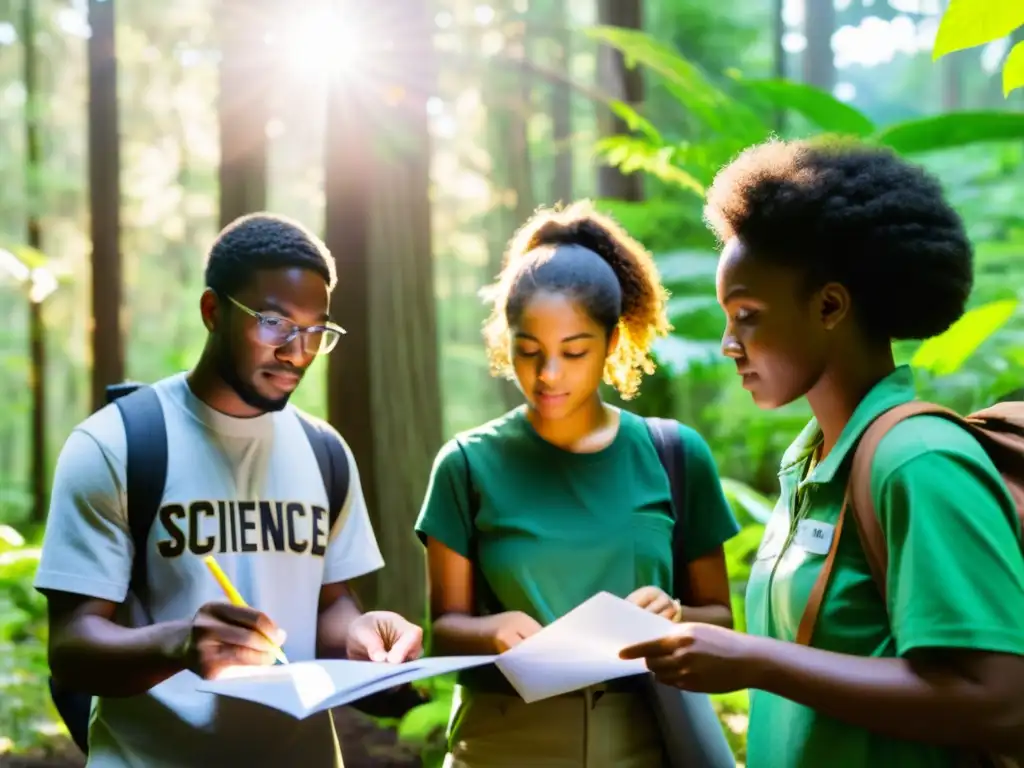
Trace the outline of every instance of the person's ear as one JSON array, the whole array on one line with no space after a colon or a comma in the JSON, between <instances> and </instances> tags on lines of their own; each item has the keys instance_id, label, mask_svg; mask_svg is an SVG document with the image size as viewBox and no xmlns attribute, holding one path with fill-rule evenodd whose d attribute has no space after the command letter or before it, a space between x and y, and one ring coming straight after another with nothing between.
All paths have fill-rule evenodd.
<instances>
[{"instance_id":1,"label":"person's ear","mask_svg":"<svg viewBox=\"0 0 1024 768\"><path fill-rule=\"evenodd\" d=\"M210 288L206 288L203 292L200 299L200 309L203 323L209 333L216 330L220 317L220 307L218 298L216 292Z\"/></svg>"},{"instance_id":2,"label":"person's ear","mask_svg":"<svg viewBox=\"0 0 1024 768\"><path fill-rule=\"evenodd\" d=\"M839 283L832 282L823 286L819 292L819 309L821 325L827 330L833 330L849 315L851 308L851 297L846 287Z\"/></svg>"}]
</instances>

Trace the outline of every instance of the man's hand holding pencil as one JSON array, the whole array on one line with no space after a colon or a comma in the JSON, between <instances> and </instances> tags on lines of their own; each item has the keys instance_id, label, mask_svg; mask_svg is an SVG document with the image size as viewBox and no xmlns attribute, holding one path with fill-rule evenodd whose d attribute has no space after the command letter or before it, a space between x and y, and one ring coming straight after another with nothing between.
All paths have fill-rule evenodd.
<instances>
[{"instance_id":1,"label":"man's hand holding pencil","mask_svg":"<svg viewBox=\"0 0 1024 768\"><path fill-rule=\"evenodd\" d=\"M266 615L252 608L223 602L210 602L200 608L193 619L184 645L179 651L188 669L205 679L215 678L223 668L232 666L273 665L281 654L280 645L285 641L285 632L274 624Z\"/></svg>"}]
</instances>

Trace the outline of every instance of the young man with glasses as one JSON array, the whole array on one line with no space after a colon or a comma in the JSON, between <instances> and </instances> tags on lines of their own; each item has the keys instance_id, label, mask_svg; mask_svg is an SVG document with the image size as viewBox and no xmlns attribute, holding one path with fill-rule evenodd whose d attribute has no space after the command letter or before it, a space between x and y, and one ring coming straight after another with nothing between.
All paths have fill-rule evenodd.
<instances>
[{"instance_id":1,"label":"young man with glasses","mask_svg":"<svg viewBox=\"0 0 1024 768\"><path fill-rule=\"evenodd\" d=\"M327 494L313 449L290 397L316 356L330 352L345 331L329 320L329 297L336 280L334 260L319 239L294 222L261 213L239 219L220 233L209 254L200 312L209 337L193 370L154 383L167 432L167 470L162 500L146 540L144 590L132 587L134 547L126 500L126 427L118 408L109 404L74 429L60 453L36 586L47 595L50 614L50 665L56 682L96 697L89 730L89 766L275 765L331 766L341 763L332 720L327 712L299 722L273 709L197 691L198 684L230 665L273 665L275 641L291 661L333 656L398 663L420 655L422 630L394 612L361 612L347 583L384 565L371 527L352 454L342 442L349 467L349 493L334 524L329 523ZM211 553L252 608L230 605L203 560Z\"/></svg>"}]
</instances>

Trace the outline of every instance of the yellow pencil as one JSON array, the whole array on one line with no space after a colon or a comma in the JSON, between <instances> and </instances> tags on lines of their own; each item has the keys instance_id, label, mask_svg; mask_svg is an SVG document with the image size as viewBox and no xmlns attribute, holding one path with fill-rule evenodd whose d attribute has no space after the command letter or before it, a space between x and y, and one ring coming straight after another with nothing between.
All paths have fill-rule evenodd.
<instances>
[{"instance_id":1,"label":"yellow pencil","mask_svg":"<svg viewBox=\"0 0 1024 768\"><path fill-rule=\"evenodd\" d=\"M222 589L229 601L236 606L249 607L245 601L212 556L206 556L204 561L211 573ZM274 654L279 661L284 664L288 664L288 660L279 646L270 638L265 635L263 635L272 645L274 649Z\"/></svg>"}]
</instances>

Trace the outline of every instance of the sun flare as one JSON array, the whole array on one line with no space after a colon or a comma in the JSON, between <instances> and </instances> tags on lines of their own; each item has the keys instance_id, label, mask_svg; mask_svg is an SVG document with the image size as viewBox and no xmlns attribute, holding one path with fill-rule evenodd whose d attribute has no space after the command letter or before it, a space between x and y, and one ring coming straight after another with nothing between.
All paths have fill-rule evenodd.
<instances>
[{"instance_id":1,"label":"sun flare","mask_svg":"<svg viewBox=\"0 0 1024 768\"><path fill-rule=\"evenodd\" d=\"M285 65L298 75L313 76L334 72L352 73L359 60L361 48L359 36L350 20L329 12L299 16L282 31L281 40L282 57Z\"/></svg>"}]
</instances>

